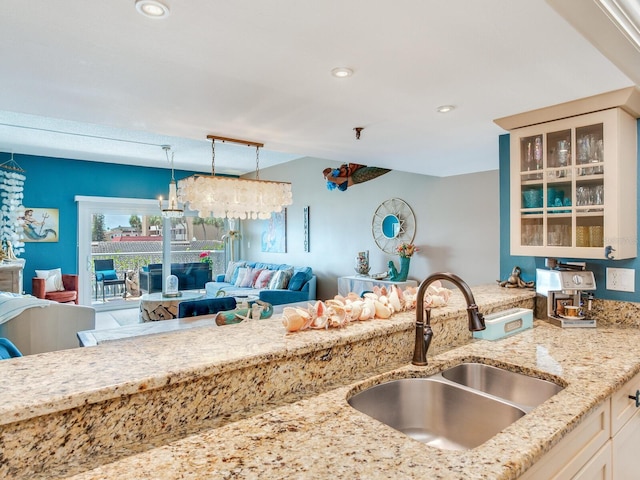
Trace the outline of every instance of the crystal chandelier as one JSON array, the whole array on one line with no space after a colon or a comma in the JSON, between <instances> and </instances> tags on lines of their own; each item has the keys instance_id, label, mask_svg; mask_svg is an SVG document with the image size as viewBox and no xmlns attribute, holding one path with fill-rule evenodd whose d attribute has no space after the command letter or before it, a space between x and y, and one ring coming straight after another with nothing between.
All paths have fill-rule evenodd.
<instances>
[{"instance_id":1,"label":"crystal chandelier","mask_svg":"<svg viewBox=\"0 0 640 480\"><path fill-rule=\"evenodd\" d=\"M159 202L163 218L177 218L182 217L184 213L183 209L179 208L177 195L176 182L174 176L174 165L173 161L174 155L172 151L170 160L169 158L169 150L172 148L168 145L163 145L162 148L165 152L167 159L171 166L171 180L169 186L169 195L167 204L167 208L163 208L163 199L161 195L159 198Z\"/></svg>"},{"instance_id":2,"label":"crystal chandelier","mask_svg":"<svg viewBox=\"0 0 640 480\"><path fill-rule=\"evenodd\" d=\"M269 219L272 212L281 212L284 206L292 204L291 184L286 182L263 181L259 179L259 149L263 144L259 143L209 135L206 137L212 141L212 175L194 175L178 181L178 200L189 205L189 209L198 211L198 216L205 218L212 215L217 218L262 219ZM256 147L256 180L215 176L215 141L230 142Z\"/></svg>"}]
</instances>

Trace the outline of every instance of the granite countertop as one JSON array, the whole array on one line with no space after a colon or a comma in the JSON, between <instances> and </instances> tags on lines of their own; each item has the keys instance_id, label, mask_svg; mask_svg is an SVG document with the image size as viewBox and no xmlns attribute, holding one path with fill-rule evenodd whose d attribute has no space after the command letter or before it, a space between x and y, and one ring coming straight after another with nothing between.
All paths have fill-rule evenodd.
<instances>
[{"instance_id":1,"label":"granite countertop","mask_svg":"<svg viewBox=\"0 0 640 480\"><path fill-rule=\"evenodd\" d=\"M535 328L498 341L475 340L443 353L433 346L427 367L405 365L364 380L283 404L259 409L215 428L208 428L139 453L122 455L117 460L73 476L69 473L64 477L76 480L124 478L130 479L219 478L324 478L329 473L336 478L428 478L515 479L581 421L591 411L640 370L640 359L628 346L640 340L640 329L621 326L592 329L562 329L537 321ZM194 380L214 372L231 371L309 351L346 345L375 334L391 335L412 329L416 312L404 312L384 321L357 322L346 328L326 331L306 331L286 336L278 318L218 328L207 327L111 342L95 347L56 352L0 362L5 397L0 407L0 425L50 414L172 384ZM465 360L489 363L564 382L567 388L479 447L464 452L440 450L418 442L352 409L346 401L351 392L393 377L431 375ZM482 313L494 312L515 301L534 298L534 292L502 288L492 285L472 288ZM432 311L435 335L442 339L450 334L440 328L448 318L459 316L465 305L455 296L448 307Z\"/></svg>"},{"instance_id":2,"label":"granite countertop","mask_svg":"<svg viewBox=\"0 0 640 480\"><path fill-rule=\"evenodd\" d=\"M415 318L414 310L395 314L391 319L352 323L348 328L325 331L310 331L287 335L278 315L265 320L222 327L213 326L197 327L182 331L134 337L91 347L38 354L0 362L0 376L3 380L3 400L0 404L0 425L86 404L186 381L221 371L230 371L263 363L265 359L284 358L292 355L348 343L377 334L388 334L412 328ZM485 313L512 302L533 297L534 292L487 285L473 288L476 301ZM462 296L455 292L448 306L434 310L434 322L458 315L465 308Z\"/></svg>"},{"instance_id":3,"label":"granite countertop","mask_svg":"<svg viewBox=\"0 0 640 480\"><path fill-rule=\"evenodd\" d=\"M356 384L343 387L179 440L72 477L76 480L123 478L138 479L207 478L324 478L330 472L333 478L415 478L505 479L517 478L596 407L640 370L640 358L628 346L640 340L640 330L633 328L561 329L537 320L535 328L498 341L476 341L430 358L427 367L406 366ZM560 380L568 385L564 390L477 448L467 451L446 451L424 445L352 409L346 401L351 391L391 378L430 375L462 361L479 361Z\"/></svg>"}]
</instances>

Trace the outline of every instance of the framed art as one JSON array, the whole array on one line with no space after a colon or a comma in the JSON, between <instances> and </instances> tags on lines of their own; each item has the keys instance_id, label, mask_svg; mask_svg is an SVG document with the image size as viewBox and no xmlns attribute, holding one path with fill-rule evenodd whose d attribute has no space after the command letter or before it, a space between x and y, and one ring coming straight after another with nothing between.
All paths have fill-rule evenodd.
<instances>
[{"instance_id":1,"label":"framed art","mask_svg":"<svg viewBox=\"0 0 640 480\"><path fill-rule=\"evenodd\" d=\"M264 221L264 226L261 237L261 252L282 253L286 253L286 208L282 212L272 213L270 219Z\"/></svg>"},{"instance_id":2,"label":"framed art","mask_svg":"<svg viewBox=\"0 0 640 480\"><path fill-rule=\"evenodd\" d=\"M24 216L19 218L23 222L22 226L23 230L24 242L59 242L59 210L50 208L33 208L25 207Z\"/></svg>"},{"instance_id":3,"label":"framed art","mask_svg":"<svg viewBox=\"0 0 640 480\"><path fill-rule=\"evenodd\" d=\"M305 206L303 210L303 216L304 238L304 251L306 252L310 252L309 233L309 206Z\"/></svg>"}]
</instances>

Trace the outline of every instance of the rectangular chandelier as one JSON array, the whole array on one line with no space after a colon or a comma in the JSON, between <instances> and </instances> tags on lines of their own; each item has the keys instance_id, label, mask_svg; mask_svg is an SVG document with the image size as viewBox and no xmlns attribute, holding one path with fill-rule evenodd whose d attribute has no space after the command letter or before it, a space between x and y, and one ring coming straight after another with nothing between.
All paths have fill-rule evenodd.
<instances>
[{"instance_id":1,"label":"rectangular chandelier","mask_svg":"<svg viewBox=\"0 0 640 480\"><path fill-rule=\"evenodd\" d=\"M178 181L178 200L184 204L188 204L189 208L198 212L198 216L204 218L212 215L217 218L262 219L267 219L275 212L281 212L284 207L292 204L291 183L285 182L263 181L259 179L259 148L264 145L259 143L209 135L206 137L212 141L212 172L211 176L197 174ZM256 147L256 179L246 179L216 176L215 171L215 141L230 142Z\"/></svg>"}]
</instances>

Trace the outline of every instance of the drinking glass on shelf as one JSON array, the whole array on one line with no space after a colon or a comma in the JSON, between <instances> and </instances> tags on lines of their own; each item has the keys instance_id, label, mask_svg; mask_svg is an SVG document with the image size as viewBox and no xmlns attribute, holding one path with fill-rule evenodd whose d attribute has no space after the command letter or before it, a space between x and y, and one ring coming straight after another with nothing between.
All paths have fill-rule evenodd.
<instances>
[{"instance_id":1,"label":"drinking glass on shelf","mask_svg":"<svg viewBox=\"0 0 640 480\"><path fill-rule=\"evenodd\" d=\"M557 158L559 167L564 167L567 165L570 155L570 147L571 149L570 143L566 140L559 140L557 146Z\"/></svg>"},{"instance_id":2,"label":"drinking glass on shelf","mask_svg":"<svg viewBox=\"0 0 640 480\"><path fill-rule=\"evenodd\" d=\"M582 206L587 205L587 201L588 197L587 187L582 186L578 186L576 189L576 205L578 206Z\"/></svg>"},{"instance_id":3,"label":"drinking glass on shelf","mask_svg":"<svg viewBox=\"0 0 640 480\"><path fill-rule=\"evenodd\" d=\"M597 185L591 188L595 189L594 190L595 202L596 205L603 205L604 203L604 189L603 185Z\"/></svg>"},{"instance_id":4,"label":"drinking glass on shelf","mask_svg":"<svg viewBox=\"0 0 640 480\"><path fill-rule=\"evenodd\" d=\"M588 135L583 135L578 138L577 143L577 163L582 164L587 163L588 159Z\"/></svg>"},{"instance_id":5,"label":"drinking glass on shelf","mask_svg":"<svg viewBox=\"0 0 640 480\"><path fill-rule=\"evenodd\" d=\"M588 227L584 226L576 226L576 247L590 247L590 237Z\"/></svg>"},{"instance_id":6,"label":"drinking glass on shelf","mask_svg":"<svg viewBox=\"0 0 640 480\"><path fill-rule=\"evenodd\" d=\"M598 225L593 226L589 227L589 243L591 247L600 247L604 246L603 237L603 227Z\"/></svg>"}]
</instances>

